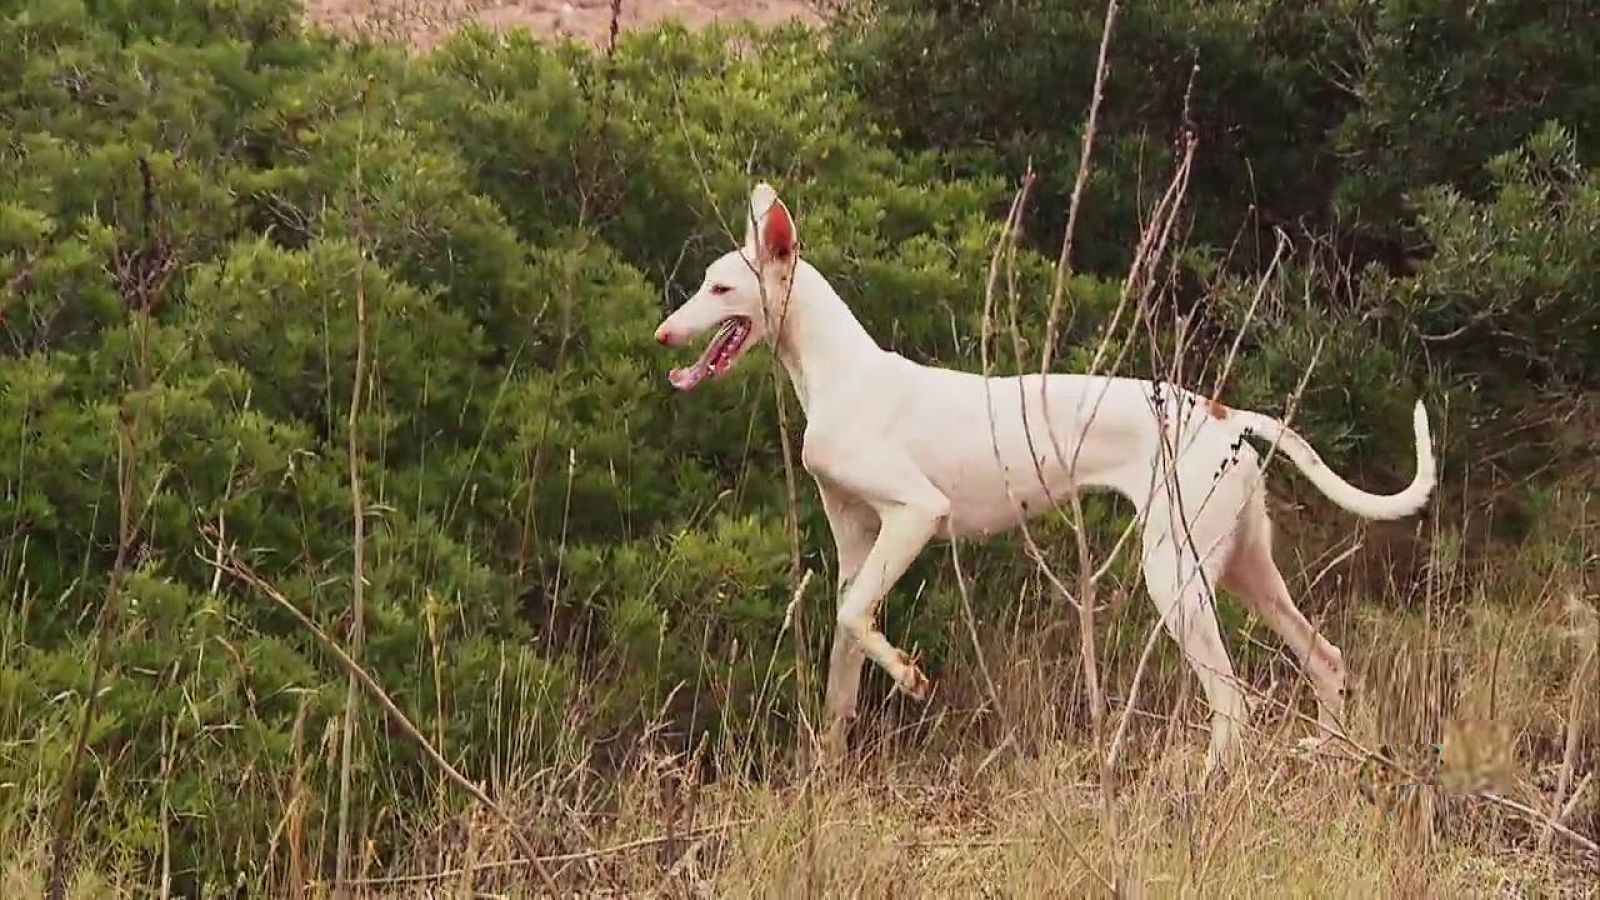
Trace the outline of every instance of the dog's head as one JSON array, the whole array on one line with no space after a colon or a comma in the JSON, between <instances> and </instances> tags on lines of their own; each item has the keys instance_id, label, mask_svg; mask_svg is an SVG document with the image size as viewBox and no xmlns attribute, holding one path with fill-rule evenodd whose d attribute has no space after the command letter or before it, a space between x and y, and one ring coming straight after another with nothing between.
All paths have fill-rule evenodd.
<instances>
[{"instance_id":1,"label":"dog's head","mask_svg":"<svg viewBox=\"0 0 1600 900\"><path fill-rule=\"evenodd\" d=\"M780 330L788 305L798 258L798 238L794 220L772 186L761 182L752 191L746 213L745 245L720 257L707 268L704 280L698 291L661 323L655 334L656 340L667 347L682 347L708 331L714 334L698 359L690 366L674 369L668 375L671 385L680 390L692 390L708 377L717 378L729 371L751 346L773 338Z\"/></svg>"}]
</instances>

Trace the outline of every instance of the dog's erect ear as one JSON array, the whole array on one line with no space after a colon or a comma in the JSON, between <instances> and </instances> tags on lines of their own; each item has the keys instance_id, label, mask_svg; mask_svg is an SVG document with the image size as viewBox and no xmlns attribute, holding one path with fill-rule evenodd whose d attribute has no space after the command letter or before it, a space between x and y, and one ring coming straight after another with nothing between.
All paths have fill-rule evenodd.
<instances>
[{"instance_id":1,"label":"dog's erect ear","mask_svg":"<svg viewBox=\"0 0 1600 900\"><path fill-rule=\"evenodd\" d=\"M760 226L767 212L778 200L776 192L769 184L763 182L756 185L750 194L745 212L746 220L746 229L744 248L753 256L757 248Z\"/></svg>"},{"instance_id":2,"label":"dog's erect ear","mask_svg":"<svg viewBox=\"0 0 1600 900\"><path fill-rule=\"evenodd\" d=\"M764 221L762 249L763 258L788 262L792 257L796 247L796 234L794 222L788 210L781 201L776 201L769 209Z\"/></svg>"},{"instance_id":3,"label":"dog's erect ear","mask_svg":"<svg viewBox=\"0 0 1600 900\"><path fill-rule=\"evenodd\" d=\"M761 182L753 189L749 200L745 249L754 258L787 260L794 254L797 242L796 230L792 216L769 183Z\"/></svg>"}]
</instances>

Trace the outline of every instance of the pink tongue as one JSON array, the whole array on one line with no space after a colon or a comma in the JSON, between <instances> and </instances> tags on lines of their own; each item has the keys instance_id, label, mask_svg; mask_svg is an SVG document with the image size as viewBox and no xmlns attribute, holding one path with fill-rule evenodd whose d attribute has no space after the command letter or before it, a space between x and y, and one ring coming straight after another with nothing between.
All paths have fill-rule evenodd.
<instances>
[{"instance_id":1,"label":"pink tongue","mask_svg":"<svg viewBox=\"0 0 1600 900\"><path fill-rule=\"evenodd\" d=\"M703 361L698 361L689 367L675 368L668 373L668 380L673 387L681 391L686 391L695 388L704 378L708 370Z\"/></svg>"}]
</instances>

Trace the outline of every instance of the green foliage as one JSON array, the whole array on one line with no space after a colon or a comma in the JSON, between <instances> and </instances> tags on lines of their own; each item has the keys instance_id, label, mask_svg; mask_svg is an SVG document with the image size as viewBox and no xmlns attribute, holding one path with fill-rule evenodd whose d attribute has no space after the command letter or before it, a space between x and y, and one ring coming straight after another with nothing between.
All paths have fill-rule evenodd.
<instances>
[{"instance_id":1,"label":"green foliage","mask_svg":"<svg viewBox=\"0 0 1600 900\"><path fill-rule=\"evenodd\" d=\"M1174 137L1184 125L1185 97L1200 150L1193 177L1196 240L1227 247L1248 227L1342 228L1361 255L1387 262L1405 254L1411 239L1406 195L1435 183L1482 189L1485 162L1516 147L1545 120L1558 119L1576 130L1581 161L1592 163L1597 98L1591 63L1600 47L1600 23L1584 2L1459 3L1448 0L1383 1L1124 3L1118 15L1079 257L1089 268L1119 267L1151 193L1165 181ZM1097 0L1034 0L999 4L856 0L835 32L846 81L907 148L948 150L960 171L999 172L1015 180L1029 162L1040 172L1044 246L1058 244L1093 85L1105 5ZM1246 234L1233 254L1248 265L1271 236Z\"/></svg>"},{"instance_id":2,"label":"green foliage","mask_svg":"<svg viewBox=\"0 0 1600 900\"><path fill-rule=\"evenodd\" d=\"M941 180L932 158L902 160L875 138L808 33L791 30L734 54L723 36L665 30L625 40L613 60L469 31L426 58L379 47L342 47L296 33L290 4L73 6L40 2L6 6L0 32L14 50L0 65L0 254L5 350L0 359L0 472L5 651L0 656L0 772L9 783L53 785L81 712L95 623L112 581L123 508L132 516L106 690L93 730L80 820L88 838L152 860L167 803L179 883L199 891L238 879L265 884L285 860L267 854L289 782L317 785L295 813L316 822L329 812L337 770L319 743L343 712L342 675L282 610L215 568L217 537L337 637L348 627L352 524L346 452L360 294L372 369L359 420L368 508L366 665L449 756L484 771L513 756L533 766L560 750L581 681L589 734L636 726L671 694L670 724L691 740L765 714L754 705L789 596L791 548L765 359L692 401L668 395L652 334L663 293L682 292L727 240L716 220L737 214L750 147L802 212L808 249L899 348L931 359L960 355L949 321L972 316L969 275L986 262L996 183ZM429 800L435 785L413 749L364 727L360 796ZM809 506L803 519L805 563L820 568L827 529ZM3 798L7 817L44 816L49 789Z\"/></svg>"},{"instance_id":3,"label":"green foliage","mask_svg":"<svg viewBox=\"0 0 1600 900\"><path fill-rule=\"evenodd\" d=\"M1600 290L1593 275L1600 266L1600 168L1584 169L1578 160L1578 147L1568 131L1553 123L1533 135L1524 146L1493 158L1486 168L1492 196L1475 203L1447 185L1428 189L1417 196L1418 224L1433 252L1411 277L1395 281L1391 291L1402 318L1414 321L1423 339L1448 348L1450 359L1464 379L1502 395L1524 384L1533 388L1593 385L1600 376ZM1520 375L1509 384L1502 376L1508 369Z\"/></svg>"},{"instance_id":4,"label":"green foliage","mask_svg":"<svg viewBox=\"0 0 1600 900\"><path fill-rule=\"evenodd\" d=\"M1081 266L1101 272L1125 266L1145 208L1167 183L1186 102L1201 149L1195 164L1193 205L1199 239L1225 246L1233 240L1250 208L1268 225L1317 215L1337 171L1326 151L1329 131L1352 105L1350 96L1326 76L1347 69L1355 51L1355 37L1342 2L1226 1L1121 4L1091 175L1077 241ZM950 151L957 171L998 171L1014 182L1030 163L1039 174L1036 240L1048 250L1060 243L1095 76L1105 5L1097 0L1028 0L1006 3L926 3L915 0L863 0L838 30L843 74L872 110L909 147Z\"/></svg>"},{"instance_id":5,"label":"green foliage","mask_svg":"<svg viewBox=\"0 0 1600 900\"><path fill-rule=\"evenodd\" d=\"M1576 156L1588 165L1600 162L1595 136L1600 131L1600 83L1593 77L1595 56L1600 55L1600 20L1585 0L1517 0L1489 3L1463 3L1452 0L1408 0L1356 6L1360 53L1348 75L1352 92L1359 102L1334 132L1334 142L1345 173L1334 200L1343 218L1365 232L1390 236L1408 216L1405 197L1426 186L1449 183L1477 195L1492 186L1484 167L1489 160L1515 149L1548 120L1559 120L1574 130Z\"/></svg>"}]
</instances>

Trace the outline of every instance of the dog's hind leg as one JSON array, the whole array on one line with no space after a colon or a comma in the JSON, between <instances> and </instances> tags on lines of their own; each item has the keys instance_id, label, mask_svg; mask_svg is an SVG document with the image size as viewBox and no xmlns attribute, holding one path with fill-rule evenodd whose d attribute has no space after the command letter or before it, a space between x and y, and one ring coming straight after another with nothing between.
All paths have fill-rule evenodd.
<instances>
[{"instance_id":1,"label":"dog's hind leg","mask_svg":"<svg viewBox=\"0 0 1600 900\"><path fill-rule=\"evenodd\" d=\"M1249 712L1244 693L1235 676L1216 618L1214 588L1223 557L1215 539L1205 544L1166 509L1152 510L1156 514L1147 521L1142 566L1148 591L1168 632L1177 642L1200 681L1212 713L1211 738L1207 756L1208 773L1235 761L1242 731L1248 720Z\"/></svg>"},{"instance_id":2,"label":"dog's hind leg","mask_svg":"<svg viewBox=\"0 0 1600 900\"><path fill-rule=\"evenodd\" d=\"M1320 740L1327 740L1342 727L1346 672L1341 651L1316 630L1296 606L1285 581L1273 558L1271 548L1271 525L1261 493L1256 492L1245 509L1238 539L1222 572L1222 587L1235 595L1266 622L1290 648L1313 684L1319 707Z\"/></svg>"}]
</instances>

